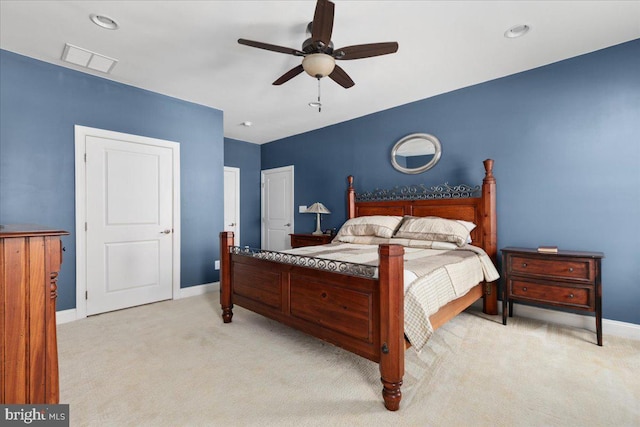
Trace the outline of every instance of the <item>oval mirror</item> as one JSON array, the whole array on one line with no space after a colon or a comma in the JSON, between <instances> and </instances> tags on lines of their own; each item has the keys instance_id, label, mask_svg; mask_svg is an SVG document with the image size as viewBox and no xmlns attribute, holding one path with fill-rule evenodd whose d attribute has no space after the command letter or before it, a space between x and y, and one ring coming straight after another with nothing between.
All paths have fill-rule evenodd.
<instances>
[{"instance_id":1,"label":"oval mirror","mask_svg":"<svg viewBox=\"0 0 640 427\"><path fill-rule=\"evenodd\" d=\"M394 168L401 172L409 174L417 174L431 169L439 160L441 156L441 145L439 140L433 135L421 133L417 133L408 135L398 141L393 147L391 153L391 162Z\"/></svg>"}]
</instances>

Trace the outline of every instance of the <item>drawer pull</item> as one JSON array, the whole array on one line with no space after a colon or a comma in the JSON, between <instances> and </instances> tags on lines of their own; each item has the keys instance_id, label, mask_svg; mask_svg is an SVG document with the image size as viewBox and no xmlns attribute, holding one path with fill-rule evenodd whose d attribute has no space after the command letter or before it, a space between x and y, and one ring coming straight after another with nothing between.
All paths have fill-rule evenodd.
<instances>
[{"instance_id":1,"label":"drawer pull","mask_svg":"<svg viewBox=\"0 0 640 427\"><path fill-rule=\"evenodd\" d=\"M569 294L569 298L574 298L574 294Z\"/></svg>"},{"instance_id":2,"label":"drawer pull","mask_svg":"<svg viewBox=\"0 0 640 427\"><path fill-rule=\"evenodd\" d=\"M526 263L522 263L522 267L525 268L527 267L527 264Z\"/></svg>"},{"instance_id":3,"label":"drawer pull","mask_svg":"<svg viewBox=\"0 0 640 427\"><path fill-rule=\"evenodd\" d=\"M527 291L527 287L523 287L522 289L523 291Z\"/></svg>"},{"instance_id":4,"label":"drawer pull","mask_svg":"<svg viewBox=\"0 0 640 427\"><path fill-rule=\"evenodd\" d=\"M571 266L569 269L569 272L573 272L574 270L573 266L572 268Z\"/></svg>"}]
</instances>

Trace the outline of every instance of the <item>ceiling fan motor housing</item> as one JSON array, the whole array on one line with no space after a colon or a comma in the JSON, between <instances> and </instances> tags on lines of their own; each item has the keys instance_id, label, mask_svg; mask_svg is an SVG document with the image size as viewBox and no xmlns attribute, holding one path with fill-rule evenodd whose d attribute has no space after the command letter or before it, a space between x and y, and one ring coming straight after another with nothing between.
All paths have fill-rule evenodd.
<instances>
[{"instance_id":1,"label":"ceiling fan motor housing","mask_svg":"<svg viewBox=\"0 0 640 427\"><path fill-rule=\"evenodd\" d=\"M333 52L334 45L331 40L328 45L324 45L321 41L315 41L310 37L303 42L302 47L302 51L306 53L316 53L320 52L330 54Z\"/></svg>"}]
</instances>

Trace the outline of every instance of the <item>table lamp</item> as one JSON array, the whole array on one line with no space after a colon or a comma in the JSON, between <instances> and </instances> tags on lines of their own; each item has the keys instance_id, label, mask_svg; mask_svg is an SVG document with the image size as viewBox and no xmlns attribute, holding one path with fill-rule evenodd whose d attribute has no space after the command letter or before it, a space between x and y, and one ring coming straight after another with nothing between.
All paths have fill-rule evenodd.
<instances>
[{"instance_id":1,"label":"table lamp","mask_svg":"<svg viewBox=\"0 0 640 427\"><path fill-rule=\"evenodd\" d=\"M328 214L332 213L320 202L316 202L307 208L306 213L316 213L317 216L316 221L316 225L317 223L316 230L311 234L315 235L319 235L323 234L320 223L321 220L320 215L323 214Z\"/></svg>"}]
</instances>

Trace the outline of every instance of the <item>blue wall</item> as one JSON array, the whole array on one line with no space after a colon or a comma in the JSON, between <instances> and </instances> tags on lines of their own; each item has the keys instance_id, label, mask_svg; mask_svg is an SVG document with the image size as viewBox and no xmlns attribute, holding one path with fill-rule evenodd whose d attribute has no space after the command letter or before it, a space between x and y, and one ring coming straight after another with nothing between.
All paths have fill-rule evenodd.
<instances>
[{"instance_id":1,"label":"blue wall","mask_svg":"<svg viewBox=\"0 0 640 427\"><path fill-rule=\"evenodd\" d=\"M75 259L74 124L180 142L181 154L181 286L185 287L217 281L220 275L214 269L213 261L220 258L217 235L223 224L223 128L221 111L172 98L32 59L2 50L0 56L0 223L37 223L67 230L72 234L62 239L67 250L59 279L58 310L75 308Z\"/></svg>"},{"instance_id":2,"label":"blue wall","mask_svg":"<svg viewBox=\"0 0 640 427\"><path fill-rule=\"evenodd\" d=\"M498 185L498 238L500 247L554 244L566 249L603 251L607 255L603 263L603 309L605 318L640 324L640 251L634 243L640 227L640 40L431 98L260 146L223 138L222 112L23 57L0 50L0 223L34 222L74 231L74 124L181 142L182 234L182 287L219 280L211 260L218 259L217 234L222 228L223 165L241 167L242 243L259 247L260 225L260 170L295 164L295 206L321 201L333 212L323 216L323 228L339 227L345 219L346 176L354 174L359 191L417 183L436 184L479 183L483 177L482 159L493 157ZM421 175L403 175L391 167L388 155L395 141L414 131L435 134L443 144L443 158L434 168ZM63 239L67 250L61 274L58 309L75 307L75 238L73 234ZM315 216L296 214L296 232L312 232L315 228Z\"/></svg>"},{"instance_id":3,"label":"blue wall","mask_svg":"<svg viewBox=\"0 0 640 427\"><path fill-rule=\"evenodd\" d=\"M260 186L261 174L261 160L260 156L261 146L256 144L246 142L229 138L224 138L224 166L236 167L240 169L240 240L239 244L243 246L260 247L261 237L261 220L260 216L261 208L260 200L261 196Z\"/></svg>"},{"instance_id":4,"label":"blue wall","mask_svg":"<svg viewBox=\"0 0 640 427\"><path fill-rule=\"evenodd\" d=\"M354 174L356 188L361 191L409 184L480 183L483 176L482 159L495 158L494 172L497 178L498 230L498 247L513 246L535 247L554 244L564 249L602 251L607 256L603 262L603 314L605 318L640 324L640 249L636 241L640 233L640 39L532 70L419 101L307 133L279 140L262 146L262 169L295 165L295 205L322 201L333 213L323 216L323 228L340 226L346 216L345 188L347 175ZM420 175L404 175L392 168L388 154L395 142L406 135L415 132L431 133L440 139L444 150L441 160L434 168ZM314 224L308 215L296 214L296 232L313 232Z\"/></svg>"}]
</instances>

